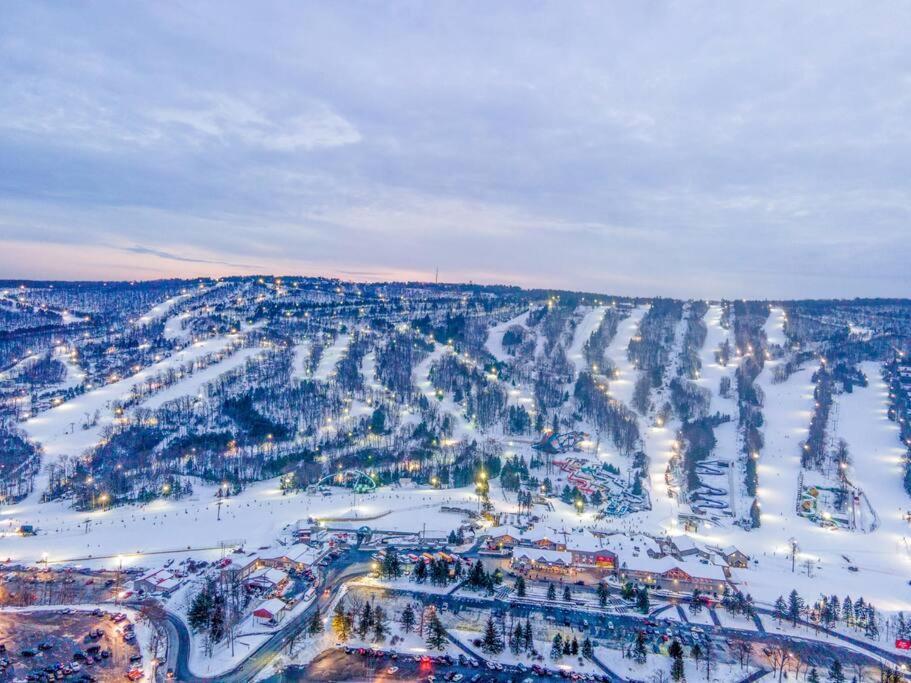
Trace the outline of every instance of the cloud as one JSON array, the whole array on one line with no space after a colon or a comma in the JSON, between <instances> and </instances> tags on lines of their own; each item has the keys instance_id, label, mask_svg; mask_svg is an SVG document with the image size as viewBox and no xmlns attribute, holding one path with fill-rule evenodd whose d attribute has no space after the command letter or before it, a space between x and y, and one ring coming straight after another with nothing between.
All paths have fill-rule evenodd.
<instances>
[{"instance_id":1,"label":"cloud","mask_svg":"<svg viewBox=\"0 0 911 683\"><path fill-rule=\"evenodd\" d=\"M152 248L137 245L130 247L121 247L122 251L136 254L149 255L164 259L189 263L196 263L222 265L234 268L241 268L265 272L265 269L261 266L233 263L225 261L187 257Z\"/></svg>"},{"instance_id":2,"label":"cloud","mask_svg":"<svg viewBox=\"0 0 911 683\"><path fill-rule=\"evenodd\" d=\"M488 278L599 290L703 296L836 296L904 294L910 281L902 254L911 208L911 86L904 26L911 24L911 6L891 1L876 6L844 0L814 5L647 2L627 5L469 2L426 5L195 3L191 9L159 3L134 3L106 8L30 3L6 7L0 31L0 226L7 239L73 244L94 255L99 278L117 264L100 250L145 249L129 255L156 272L231 271L251 262L264 268L400 275L443 272L448 280Z\"/></svg>"}]
</instances>

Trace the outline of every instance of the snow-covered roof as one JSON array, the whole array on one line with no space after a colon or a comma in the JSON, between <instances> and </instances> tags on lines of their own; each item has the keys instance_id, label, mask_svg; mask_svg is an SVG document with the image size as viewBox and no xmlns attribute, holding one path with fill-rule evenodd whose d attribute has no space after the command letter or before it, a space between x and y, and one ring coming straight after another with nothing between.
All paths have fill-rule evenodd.
<instances>
[{"instance_id":1,"label":"snow-covered roof","mask_svg":"<svg viewBox=\"0 0 911 683\"><path fill-rule=\"evenodd\" d=\"M156 590L167 591L172 590L180 585L183 580L179 577L175 576L169 569L161 568L143 576L140 580L154 585Z\"/></svg>"},{"instance_id":2,"label":"snow-covered roof","mask_svg":"<svg viewBox=\"0 0 911 683\"><path fill-rule=\"evenodd\" d=\"M498 537L506 535L515 538L525 538L525 532L517 527L510 525L503 525L501 526L491 527L488 531L490 537ZM532 536L530 537L538 538L538 536Z\"/></svg>"},{"instance_id":3,"label":"snow-covered roof","mask_svg":"<svg viewBox=\"0 0 911 683\"><path fill-rule=\"evenodd\" d=\"M691 537L684 535L676 535L670 537L670 541L679 552L698 550L698 547Z\"/></svg>"},{"instance_id":4,"label":"snow-covered roof","mask_svg":"<svg viewBox=\"0 0 911 683\"><path fill-rule=\"evenodd\" d=\"M568 566L572 565L572 556L570 552L544 549L530 548L514 553L514 557L542 563L553 564L562 564Z\"/></svg>"},{"instance_id":5,"label":"snow-covered roof","mask_svg":"<svg viewBox=\"0 0 911 683\"><path fill-rule=\"evenodd\" d=\"M323 552L319 549L308 546L296 552L290 554L289 558L292 562L310 565L315 564L320 558Z\"/></svg>"},{"instance_id":6,"label":"snow-covered roof","mask_svg":"<svg viewBox=\"0 0 911 683\"><path fill-rule=\"evenodd\" d=\"M276 598L271 598L262 603L254 610L254 614L267 613L271 616L274 616L280 613L287 608L287 604L281 600Z\"/></svg>"},{"instance_id":7,"label":"snow-covered roof","mask_svg":"<svg viewBox=\"0 0 911 683\"><path fill-rule=\"evenodd\" d=\"M670 556L666 556L655 558L644 555L627 562L627 569L640 572L649 572L656 575L661 575L675 568L682 570L692 577L722 581L727 579L721 566L710 563L690 562L682 561Z\"/></svg>"},{"instance_id":8,"label":"snow-covered roof","mask_svg":"<svg viewBox=\"0 0 911 683\"><path fill-rule=\"evenodd\" d=\"M249 577L248 581L264 581L276 585L287 579L288 577L287 573L274 567L263 567L256 571Z\"/></svg>"}]
</instances>

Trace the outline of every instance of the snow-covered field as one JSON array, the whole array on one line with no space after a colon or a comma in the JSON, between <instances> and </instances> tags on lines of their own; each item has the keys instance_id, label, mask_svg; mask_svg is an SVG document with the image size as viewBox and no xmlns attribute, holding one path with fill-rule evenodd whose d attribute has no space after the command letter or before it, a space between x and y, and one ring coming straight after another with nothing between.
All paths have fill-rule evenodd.
<instances>
[{"instance_id":1,"label":"snow-covered field","mask_svg":"<svg viewBox=\"0 0 911 683\"><path fill-rule=\"evenodd\" d=\"M628 317L619 323L617 333L607 348L605 356L614 364L616 371L614 377L609 378L609 389L610 395L628 406L632 399L636 378L636 372L628 358L628 348L631 338L638 333L639 324L648 310L648 306L639 306L632 311Z\"/></svg>"},{"instance_id":2,"label":"snow-covered field","mask_svg":"<svg viewBox=\"0 0 911 683\"><path fill-rule=\"evenodd\" d=\"M22 427L28 435L42 446L42 472L36 479L35 488L28 502L36 500L43 494L48 482L46 466L65 455L75 457L97 444L105 428L113 423L112 402L128 397L132 388L163 371L225 349L236 340L235 334L198 342L128 377L93 389L26 421ZM146 400L153 405L160 405L159 398L167 399L190 393L195 394L201 384L199 374L211 379L221 371L221 364L217 363L204 370ZM251 354L243 354L241 361ZM92 424L87 428L82 427L86 424Z\"/></svg>"},{"instance_id":3,"label":"snow-covered field","mask_svg":"<svg viewBox=\"0 0 911 683\"><path fill-rule=\"evenodd\" d=\"M504 361L508 359L508 355L503 348L502 341L505 333L510 327L517 325L524 326L528 317L527 311L505 322L492 326L489 331L485 346L490 353L499 361Z\"/></svg>"}]
</instances>

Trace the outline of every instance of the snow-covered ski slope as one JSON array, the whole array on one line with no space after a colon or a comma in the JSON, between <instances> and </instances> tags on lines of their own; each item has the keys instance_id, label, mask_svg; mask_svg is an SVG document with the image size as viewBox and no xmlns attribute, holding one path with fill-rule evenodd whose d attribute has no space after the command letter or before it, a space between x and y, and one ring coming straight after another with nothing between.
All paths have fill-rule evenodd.
<instances>
[{"instance_id":1,"label":"snow-covered ski slope","mask_svg":"<svg viewBox=\"0 0 911 683\"><path fill-rule=\"evenodd\" d=\"M583 308L584 314L582 319L575 328L572 342L567 352L567 357L573 364L577 373L587 369L587 365L583 352L583 348L604 318L606 308L602 306L591 308Z\"/></svg>"},{"instance_id":2,"label":"snow-covered ski slope","mask_svg":"<svg viewBox=\"0 0 911 683\"><path fill-rule=\"evenodd\" d=\"M527 311L515 317L502 323L496 324L490 328L485 344L486 349L499 361L504 361L508 359L508 355L503 348L503 336L509 328L515 325L524 326L530 313Z\"/></svg>"},{"instance_id":3,"label":"snow-covered ski slope","mask_svg":"<svg viewBox=\"0 0 911 683\"><path fill-rule=\"evenodd\" d=\"M639 306L634 309L627 318L620 322L616 334L606 350L606 357L614 364L616 371L613 377L609 378L609 393L614 398L629 406L632 399L636 378L636 372L628 358L628 348L630 340L638 333L639 325L649 306Z\"/></svg>"}]
</instances>

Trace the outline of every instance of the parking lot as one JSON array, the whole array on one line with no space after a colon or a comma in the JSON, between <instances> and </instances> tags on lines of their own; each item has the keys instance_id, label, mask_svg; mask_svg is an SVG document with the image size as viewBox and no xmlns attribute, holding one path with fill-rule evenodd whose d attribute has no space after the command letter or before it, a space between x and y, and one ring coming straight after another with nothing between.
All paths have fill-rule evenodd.
<instances>
[{"instance_id":1,"label":"parking lot","mask_svg":"<svg viewBox=\"0 0 911 683\"><path fill-rule=\"evenodd\" d=\"M132 584L132 580L127 572L52 567L48 568L42 567L6 567L0 571L0 606L14 606L88 604L113 600L116 593Z\"/></svg>"},{"instance_id":2,"label":"parking lot","mask_svg":"<svg viewBox=\"0 0 911 683\"><path fill-rule=\"evenodd\" d=\"M127 672L136 664L130 660L140 653L135 641L127 642L130 631L130 622L126 618L116 622L107 614L84 611L39 611L30 613L12 612L0 613L0 645L4 650L0 664L8 660L9 664L0 671L0 681L23 679L35 681L125 681Z\"/></svg>"}]
</instances>

